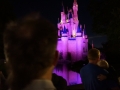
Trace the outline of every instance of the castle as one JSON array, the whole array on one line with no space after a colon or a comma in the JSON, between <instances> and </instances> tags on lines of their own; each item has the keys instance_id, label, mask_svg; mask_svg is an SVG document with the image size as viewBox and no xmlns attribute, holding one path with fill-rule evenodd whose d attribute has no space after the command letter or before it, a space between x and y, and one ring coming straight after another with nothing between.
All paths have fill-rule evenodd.
<instances>
[{"instance_id":1,"label":"castle","mask_svg":"<svg viewBox=\"0 0 120 90\"><path fill-rule=\"evenodd\" d=\"M60 76L61 76L65 79L66 79L68 85L74 84L78 84L82 83L81 81L80 74L72 71L67 68L68 63L72 63L77 61L80 60L84 60L84 57L86 57L88 50L88 40L87 36L85 32L85 24L83 29L82 27L83 26L79 24L78 15L78 5L76 0L74 0L73 4L73 8L69 10L67 14L65 14L64 6L61 12L61 18L60 23L59 21L57 25L58 27L58 37L59 35L57 48L58 52L59 50L60 56L58 64L60 64L54 69L54 73L55 73Z\"/></svg>"}]
</instances>

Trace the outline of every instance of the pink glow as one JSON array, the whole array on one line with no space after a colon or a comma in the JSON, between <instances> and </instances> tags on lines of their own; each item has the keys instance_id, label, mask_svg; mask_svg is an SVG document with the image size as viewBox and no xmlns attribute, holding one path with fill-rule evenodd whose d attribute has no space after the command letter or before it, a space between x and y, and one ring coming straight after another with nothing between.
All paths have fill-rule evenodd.
<instances>
[{"instance_id":1,"label":"pink glow","mask_svg":"<svg viewBox=\"0 0 120 90\"><path fill-rule=\"evenodd\" d=\"M81 81L80 74L72 71L70 70L68 70L67 65L68 63L72 63L77 61L79 60L83 60L84 56L87 55L88 49L88 42L87 35L84 35L84 31L82 30L81 32L82 26L82 25L79 26L79 22L77 13L78 9L78 7L77 2L74 2L73 5L73 10L72 15L74 16L70 16L70 18L66 17L69 16L69 11L67 15L64 15L63 11L61 14L61 19L62 23L58 23L58 29L59 27L58 33L59 37L60 37L62 38L58 38L58 42L57 49L58 50L60 54L60 58L58 64L54 70L53 73L56 73L57 75L61 76L65 79L66 79L68 85L79 84L83 83ZM78 27L81 29L76 28ZM62 32L59 31L61 30ZM70 37L73 36L75 37ZM69 55L69 59L68 57Z\"/></svg>"}]
</instances>

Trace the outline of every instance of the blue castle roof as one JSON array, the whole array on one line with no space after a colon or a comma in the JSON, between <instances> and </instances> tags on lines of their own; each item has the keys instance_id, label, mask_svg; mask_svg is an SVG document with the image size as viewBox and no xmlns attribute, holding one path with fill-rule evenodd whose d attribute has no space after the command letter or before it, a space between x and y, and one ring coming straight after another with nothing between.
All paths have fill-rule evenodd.
<instances>
[{"instance_id":1,"label":"blue castle roof","mask_svg":"<svg viewBox=\"0 0 120 90\"><path fill-rule=\"evenodd\" d=\"M68 31L69 30L65 28L65 25L63 29L63 34L66 34Z\"/></svg>"},{"instance_id":2,"label":"blue castle roof","mask_svg":"<svg viewBox=\"0 0 120 90\"><path fill-rule=\"evenodd\" d=\"M78 24L77 33L81 33L82 29L83 28L78 27L80 26Z\"/></svg>"}]
</instances>

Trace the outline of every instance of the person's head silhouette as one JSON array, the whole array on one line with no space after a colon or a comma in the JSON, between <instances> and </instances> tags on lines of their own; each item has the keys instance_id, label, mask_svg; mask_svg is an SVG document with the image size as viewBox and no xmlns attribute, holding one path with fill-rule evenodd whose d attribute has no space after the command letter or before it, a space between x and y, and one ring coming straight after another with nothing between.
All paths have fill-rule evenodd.
<instances>
[{"instance_id":1,"label":"person's head silhouette","mask_svg":"<svg viewBox=\"0 0 120 90\"><path fill-rule=\"evenodd\" d=\"M58 58L58 52L56 51L57 41L57 28L55 28L53 24L43 18L37 13L33 13L29 15L28 15L25 17L9 24L8 24L7 28L4 33L4 47L6 59L10 69L11 74L8 76L11 76L9 82L10 80L10 86L12 90L20 90L30 83L32 81L35 79L51 79L52 71L57 62Z\"/></svg>"}]
</instances>

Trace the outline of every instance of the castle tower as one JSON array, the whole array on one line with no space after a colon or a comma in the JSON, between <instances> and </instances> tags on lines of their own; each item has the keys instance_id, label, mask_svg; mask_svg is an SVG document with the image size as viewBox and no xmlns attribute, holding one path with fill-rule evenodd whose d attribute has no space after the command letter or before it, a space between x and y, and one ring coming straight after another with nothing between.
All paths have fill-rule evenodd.
<instances>
[{"instance_id":1,"label":"castle tower","mask_svg":"<svg viewBox=\"0 0 120 90\"><path fill-rule=\"evenodd\" d=\"M73 13L71 8L69 11L68 9L68 15L67 13L69 21L68 24L67 22L69 32L68 33L68 34L70 38L72 34L72 30L73 20Z\"/></svg>"},{"instance_id":2,"label":"castle tower","mask_svg":"<svg viewBox=\"0 0 120 90\"><path fill-rule=\"evenodd\" d=\"M66 26L64 26L61 39L62 40L62 44L61 48L62 46L63 56L63 61L64 59L63 64L63 75L62 73L63 78L67 80L68 81L68 71L65 63L64 63L67 58L68 46L68 32L66 28L64 27ZM68 82L66 83L68 84Z\"/></svg>"},{"instance_id":3,"label":"castle tower","mask_svg":"<svg viewBox=\"0 0 120 90\"><path fill-rule=\"evenodd\" d=\"M88 39L87 38L85 25L84 23L83 36L82 34L83 38L83 60L87 54L88 48Z\"/></svg>"},{"instance_id":4,"label":"castle tower","mask_svg":"<svg viewBox=\"0 0 120 90\"><path fill-rule=\"evenodd\" d=\"M73 7L73 12L74 20L77 21L78 19L78 7L77 0L74 0Z\"/></svg>"},{"instance_id":5,"label":"castle tower","mask_svg":"<svg viewBox=\"0 0 120 90\"><path fill-rule=\"evenodd\" d=\"M66 28L64 27L66 26L64 26L61 39L63 43L62 47L63 49L63 59L66 60L67 52L68 40L68 32Z\"/></svg>"},{"instance_id":6,"label":"castle tower","mask_svg":"<svg viewBox=\"0 0 120 90\"><path fill-rule=\"evenodd\" d=\"M82 37L83 35L83 38L87 38L86 32L86 28L84 23L83 33Z\"/></svg>"},{"instance_id":7,"label":"castle tower","mask_svg":"<svg viewBox=\"0 0 120 90\"><path fill-rule=\"evenodd\" d=\"M86 30L85 23L84 26L84 37L87 38Z\"/></svg>"},{"instance_id":8,"label":"castle tower","mask_svg":"<svg viewBox=\"0 0 120 90\"><path fill-rule=\"evenodd\" d=\"M82 54L81 54L83 50L82 49L81 47L83 47L83 38L81 36L82 29L82 25L81 24L79 28L79 24L78 26L76 38L76 42L77 52L77 60L83 59L82 58Z\"/></svg>"},{"instance_id":9,"label":"castle tower","mask_svg":"<svg viewBox=\"0 0 120 90\"><path fill-rule=\"evenodd\" d=\"M82 26L81 24L79 28L79 24L78 26L76 34L76 37L81 37L82 35Z\"/></svg>"},{"instance_id":10,"label":"castle tower","mask_svg":"<svg viewBox=\"0 0 120 90\"><path fill-rule=\"evenodd\" d=\"M62 2L62 6L61 15L61 23L65 23L66 21L66 17L64 7Z\"/></svg>"}]
</instances>

